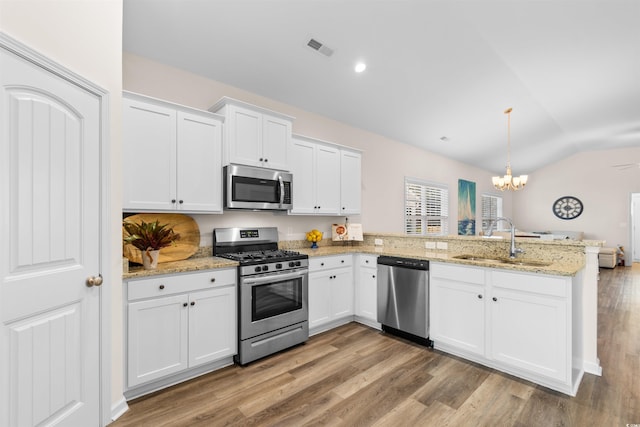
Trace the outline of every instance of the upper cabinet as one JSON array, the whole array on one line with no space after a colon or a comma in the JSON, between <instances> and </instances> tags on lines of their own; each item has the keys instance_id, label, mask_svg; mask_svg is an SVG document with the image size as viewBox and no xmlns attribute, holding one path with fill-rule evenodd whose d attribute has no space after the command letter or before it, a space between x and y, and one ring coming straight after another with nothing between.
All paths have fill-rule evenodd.
<instances>
[{"instance_id":1,"label":"upper cabinet","mask_svg":"<svg viewBox=\"0 0 640 427\"><path fill-rule=\"evenodd\" d=\"M226 97L225 96L208 110L225 116L225 133L223 154L224 158L224 164L239 164L289 171L289 151L292 129L292 122L294 118L289 116Z\"/></svg>"},{"instance_id":2,"label":"upper cabinet","mask_svg":"<svg viewBox=\"0 0 640 427\"><path fill-rule=\"evenodd\" d=\"M140 212L177 211L188 213L222 213L222 138L223 118L215 114L170 103L128 92L123 92L123 210Z\"/></svg>"},{"instance_id":3,"label":"upper cabinet","mask_svg":"<svg viewBox=\"0 0 640 427\"><path fill-rule=\"evenodd\" d=\"M292 139L290 154L290 170L293 174L293 208L289 213L304 215L352 215L360 213L361 181L361 155L359 151L296 134Z\"/></svg>"}]
</instances>

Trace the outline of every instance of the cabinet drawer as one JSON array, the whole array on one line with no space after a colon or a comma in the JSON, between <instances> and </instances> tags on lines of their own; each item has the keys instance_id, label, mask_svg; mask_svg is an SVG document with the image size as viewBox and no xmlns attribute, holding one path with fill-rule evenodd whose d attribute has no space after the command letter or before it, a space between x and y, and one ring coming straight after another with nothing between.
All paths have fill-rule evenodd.
<instances>
[{"instance_id":1,"label":"cabinet drawer","mask_svg":"<svg viewBox=\"0 0 640 427\"><path fill-rule=\"evenodd\" d=\"M147 298L169 295L222 286L234 285L236 282L236 269L223 269L221 270L211 270L203 272L161 276L146 279L132 280L127 283L127 296L129 301Z\"/></svg>"},{"instance_id":2,"label":"cabinet drawer","mask_svg":"<svg viewBox=\"0 0 640 427\"><path fill-rule=\"evenodd\" d=\"M378 256L376 255L360 255L359 258L359 262L360 266L365 267L370 267L377 268L377 260Z\"/></svg>"},{"instance_id":3,"label":"cabinet drawer","mask_svg":"<svg viewBox=\"0 0 640 427\"><path fill-rule=\"evenodd\" d=\"M566 297L569 289L566 285L572 279L564 277L542 276L537 274L517 273L498 271L493 271L491 277L491 283L494 287L522 291L544 295L560 297Z\"/></svg>"},{"instance_id":4,"label":"cabinet drawer","mask_svg":"<svg viewBox=\"0 0 640 427\"><path fill-rule=\"evenodd\" d=\"M313 257L309 259L309 266L310 272L321 271L341 267L352 266L353 262L353 257L350 253L349 255L343 255L327 257Z\"/></svg>"},{"instance_id":5,"label":"cabinet drawer","mask_svg":"<svg viewBox=\"0 0 640 427\"><path fill-rule=\"evenodd\" d=\"M483 268L437 263L430 263L430 277L434 277L461 282L480 284L485 284L485 271Z\"/></svg>"}]
</instances>

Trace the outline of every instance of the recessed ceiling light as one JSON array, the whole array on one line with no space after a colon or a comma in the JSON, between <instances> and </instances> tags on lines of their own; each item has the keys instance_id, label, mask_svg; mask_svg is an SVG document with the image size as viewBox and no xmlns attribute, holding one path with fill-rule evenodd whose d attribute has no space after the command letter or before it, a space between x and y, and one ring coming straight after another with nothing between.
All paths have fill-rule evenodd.
<instances>
[{"instance_id":1,"label":"recessed ceiling light","mask_svg":"<svg viewBox=\"0 0 640 427\"><path fill-rule=\"evenodd\" d=\"M355 71L356 73L360 73L364 71L366 68L366 64L362 62L358 62L355 67Z\"/></svg>"}]
</instances>

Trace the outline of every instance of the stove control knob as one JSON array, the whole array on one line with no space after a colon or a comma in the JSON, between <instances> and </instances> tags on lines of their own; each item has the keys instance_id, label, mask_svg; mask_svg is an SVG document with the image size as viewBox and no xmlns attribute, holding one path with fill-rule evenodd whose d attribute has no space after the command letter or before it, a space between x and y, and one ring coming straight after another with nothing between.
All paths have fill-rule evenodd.
<instances>
[{"instance_id":1,"label":"stove control knob","mask_svg":"<svg viewBox=\"0 0 640 427\"><path fill-rule=\"evenodd\" d=\"M301 266L301 262L300 261L296 261L295 264L297 266Z\"/></svg>"},{"instance_id":2,"label":"stove control knob","mask_svg":"<svg viewBox=\"0 0 640 427\"><path fill-rule=\"evenodd\" d=\"M268 270L268 266L267 265L263 265L265 266L262 266L262 271L266 271Z\"/></svg>"},{"instance_id":3,"label":"stove control knob","mask_svg":"<svg viewBox=\"0 0 640 427\"><path fill-rule=\"evenodd\" d=\"M261 267L259 266L258 266L254 268L255 272L259 272L261 271Z\"/></svg>"},{"instance_id":4,"label":"stove control knob","mask_svg":"<svg viewBox=\"0 0 640 427\"><path fill-rule=\"evenodd\" d=\"M282 264L280 263L278 263L275 265L276 269L282 269Z\"/></svg>"},{"instance_id":5,"label":"stove control knob","mask_svg":"<svg viewBox=\"0 0 640 427\"><path fill-rule=\"evenodd\" d=\"M292 261L288 263L289 267L294 267L295 265L296 264Z\"/></svg>"}]
</instances>

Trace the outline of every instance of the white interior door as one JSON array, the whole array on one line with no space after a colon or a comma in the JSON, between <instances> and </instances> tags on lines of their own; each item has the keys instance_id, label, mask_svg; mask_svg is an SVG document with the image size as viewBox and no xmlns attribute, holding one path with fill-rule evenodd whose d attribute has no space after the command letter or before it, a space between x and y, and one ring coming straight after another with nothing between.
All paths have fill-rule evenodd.
<instances>
[{"instance_id":1,"label":"white interior door","mask_svg":"<svg viewBox=\"0 0 640 427\"><path fill-rule=\"evenodd\" d=\"M100 277L100 117L101 99L65 79L0 47L0 234L0 379L0 426L60 425L77 426L99 425L100 420L100 288L86 285L90 276Z\"/></svg>"},{"instance_id":2,"label":"white interior door","mask_svg":"<svg viewBox=\"0 0 640 427\"><path fill-rule=\"evenodd\" d=\"M632 256L633 262L640 262L640 193L632 193L632 204L631 213L632 225L631 229L632 233Z\"/></svg>"}]
</instances>

